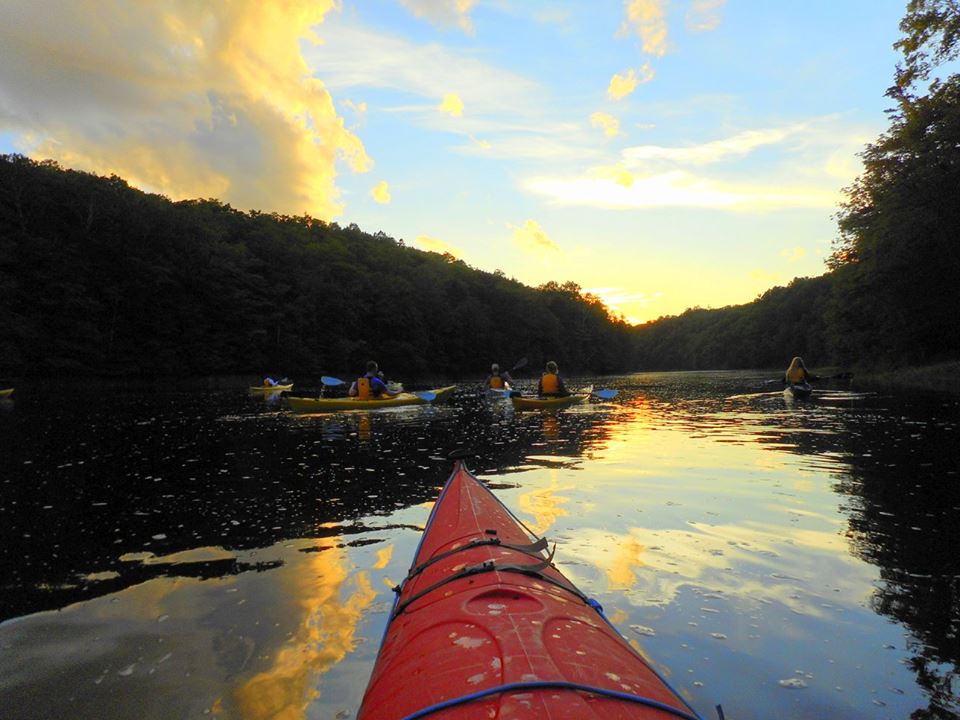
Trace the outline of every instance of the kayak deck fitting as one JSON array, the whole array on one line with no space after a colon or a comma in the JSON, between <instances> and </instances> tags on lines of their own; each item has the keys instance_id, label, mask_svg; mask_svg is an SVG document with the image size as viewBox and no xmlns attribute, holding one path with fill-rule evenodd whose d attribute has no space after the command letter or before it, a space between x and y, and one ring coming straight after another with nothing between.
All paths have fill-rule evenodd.
<instances>
[{"instance_id":1,"label":"kayak deck fitting","mask_svg":"<svg viewBox=\"0 0 960 720\"><path fill-rule=\"evenodd\" d=\"M583 720L591 717L606 720L682 718L700 720L700 716L634 650L604 616L598 603L589 599L552 565L553 553L545 554L548 542L527 531L509 510L458 461L431 513L408 574L399 587L377 660L358 715L358 720L475 719Z\"/></svg>"}]
</instances>

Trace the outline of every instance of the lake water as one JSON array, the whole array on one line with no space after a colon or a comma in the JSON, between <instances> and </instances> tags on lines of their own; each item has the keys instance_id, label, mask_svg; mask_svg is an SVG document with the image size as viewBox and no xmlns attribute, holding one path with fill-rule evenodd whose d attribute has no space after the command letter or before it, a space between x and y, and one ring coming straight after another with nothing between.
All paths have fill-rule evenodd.
<instances>
[{"instance_id":1,"label":"lake water","mask_svg":"<svg viewBox=\"0 0 960 720\"><path fill-rule=\"evenodd\" d=\"M621 390L618 399L554 412L523 412L481 399L478 385L463 385L446 405L301 417L286 412L281 399L250 396L243 379L212 381L189 389L163 385L27 385L0 406L0 714L6 720L41 718L351 718L360 704L396 584L404 576L436 492L452 469L446 453L462 445L478 453L470 466L527 525L557 544L555 562L567 576L604 606L607 614L706 719L720 702L729 718L949 718L960 714L960 530L960 397L873 390L848 383L826 386L810 401L789 401L759 373L663 373L588 380Z\"/></svg>"}]
</instances>

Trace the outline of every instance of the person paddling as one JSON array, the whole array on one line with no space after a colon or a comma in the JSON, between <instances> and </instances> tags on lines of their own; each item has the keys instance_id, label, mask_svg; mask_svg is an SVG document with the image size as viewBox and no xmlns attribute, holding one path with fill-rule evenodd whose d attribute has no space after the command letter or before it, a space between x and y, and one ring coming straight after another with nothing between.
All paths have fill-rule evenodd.
<instances>
[{"instance_id":1,"label":"person paddling","mask_svg":"<svg viewBox=\"0 0 960 720\"><path fill-rule=\"evenodd\" d=\"M548 397L552 396L557 397L569 396L571 393L567 390L563 381L559 374L557 363L553 360L546 363L546 370L542 375L538 383L538 395Z\"/></svg>"},{"instance_id":2,"label":"person paddling","mask_svg":"<svg viewBox=\"0 0 960 720\"><path fill-rule=\"evenodd\" d=\"M376 399L385 395L391 397L399 394L399 391L392 392L384 382L381 376L377 362L371 360L367 364L366 368L367 372L356 380L351 386L348 393L351 396L355 396L362 400Z\"/></svg>"},{"instance_id":3,"label":"person paddling","mask_svg":"<svg viewBox=\"0 0 960 720\"><path fill-rule=\"evenodd\" d=\"M508 389L508 387L513 381L508 371L500 371L498 363L494 363L491 367L491 372L485 380L485 387L488 389L499 390Z\"/></svg>"},{"instance_id":4,"label":"person paddling","mask_svg":"<svg viewBox=\"0 0 960 720\"><path fill-rule=\"evenodd\" d=\"M801 385L806 384L810 381L814 381L821 378L809 372L806 368L803 359L798 356L793 358L788 368L783 377L783 383L786 385Z\"/></svg>"}]
</instances>

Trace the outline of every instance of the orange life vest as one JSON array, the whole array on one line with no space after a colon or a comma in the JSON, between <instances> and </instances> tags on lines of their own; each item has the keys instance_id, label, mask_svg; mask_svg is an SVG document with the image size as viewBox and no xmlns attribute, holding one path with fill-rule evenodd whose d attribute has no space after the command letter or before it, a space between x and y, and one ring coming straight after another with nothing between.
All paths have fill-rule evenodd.
<instances>
[{"instance_id":1,"label":"orange life vest","mask_svg":"<svg viewBox=\"0 0 960 720\"><path fill-rule=\"evenodd\" d=\"M361 400L368 400L373 399L373 394L372 394L370 378L364 376L357 379L357 397Z\"/></svg>"},{"instance_id":2,"label":"orange life vest","mask_svg":"<svg viewBox=\"0 0 960 720\"><path fill-rule=\"evenodd\" d=\"M489 387L492 389L502 389L504 386L504 381L502 377L498 375L492 375L489 382Z\"/></svg>"},{"instance_id":3,"label":"orange life vest","mask_svg":"<svg viewBox=\"0 0 960 720\"><path fill-rule=\"evenodd\" d=\"M552 373L543 373L541 380L541 392L546 395L549 394L557 394L559 391L559 375Z\"/></svg>"}]
</instances>

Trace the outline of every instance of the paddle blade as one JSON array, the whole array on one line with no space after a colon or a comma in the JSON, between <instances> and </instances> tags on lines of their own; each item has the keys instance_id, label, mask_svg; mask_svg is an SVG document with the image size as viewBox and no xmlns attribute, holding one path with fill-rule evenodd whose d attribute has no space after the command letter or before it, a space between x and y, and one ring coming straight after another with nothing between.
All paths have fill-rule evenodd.
<instances>
[{"instance_id":1,"label":"paddle blade","mask_svg":"<svg viewBox=\"0 0 960 720\"><path fill-rule=\"evenodd\" d=\"M513 372L523 368L528 364L528 360L526 357L522 357L511 369L511 372Z\"/></svg>"},{"instance_id":2,"label":"paddle blade","mask_svg":"<svg viewBox=\"0 0 960 720\"><path fill-rule=\"evenodd\" d=\"M427 391L422 391L412 393L424 401L431 402L437 398L436 393Z\"/></svg>"},{"instance_id":3,"label":"paddle blade","mask_svg":"<svg viewBox=\"0 0 960 720\"><path fill-rule=\"evenodd\" d=\"M336 386L345 384L345 381L333 377L327 376L321 376L321 384L329 386Z\"/></svg>"},{"instance_id":4,"label":"paddle blade","mask_svg":"<svg viewBox=\"0 0 960 720\"><path fill-rule=\"evenodd\" d=\"M614 398L618 394L618 390L614 389L604 389L593 392L593 394L599 398L608 400Z\"/></svg>"}]
</instances>

